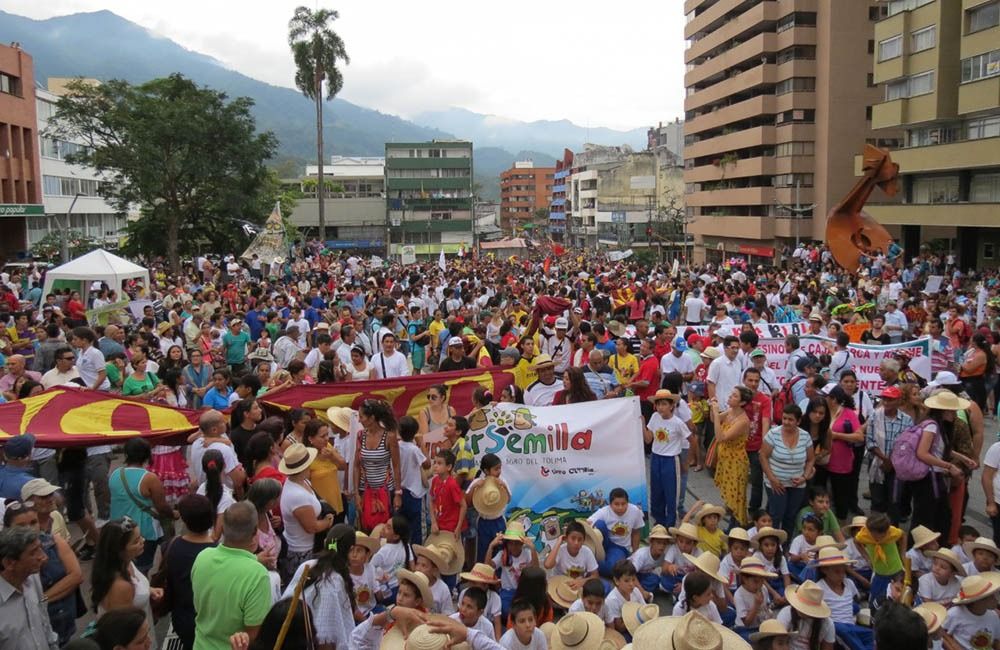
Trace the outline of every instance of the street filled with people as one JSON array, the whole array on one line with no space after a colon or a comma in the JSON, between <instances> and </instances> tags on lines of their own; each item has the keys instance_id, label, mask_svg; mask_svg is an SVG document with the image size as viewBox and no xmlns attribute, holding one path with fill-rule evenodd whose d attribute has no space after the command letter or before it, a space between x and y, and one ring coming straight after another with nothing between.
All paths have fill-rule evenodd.
<instances>
[{"instance_id":1,"label":"street filled with people","mask_svg":"<svg viewBox=\"0 0 1000 650\"><path fill-rule=\"evenodd\" d=\"M1000 274L959 268L951 254L923 249L918 257L864 258L856 274L839 268L823 245L803 244L767 261L737 256L702 264L645 262L543 243L526 256L463 255L408 264L330 250L309 240L276 258L198 257L177 272L149 259L150 285L135 281L44 294L41 266L0 278L0 410L22 403L26 419L56 390L96 391L190 413L196 432L167 441L126 434L100 445L51 447L37 430L4 431L0 489L0 649L436 648L463 642L477 650L636 648L1000 648L1000 443L995 436L1000 392ZM468 436L484 413L508 402L539 410L605 400L634 400L643 419L592 435L643 437L648 501L618 486L587 516L562 519L551 539L525 527L501 454L481 453ZM350 383L376 382L384 397L327 408L274 408L271 399L299 386L351 393ZM497 394L481 385L469 406L452 398L455 378L475 369L511 375ZM387 395L413 376L430 379L416 409L402 413ZM696 480L713 486L693 499L688 486ZM100 319L119 304L127 319Z\"/></svg>"}]
</instances>

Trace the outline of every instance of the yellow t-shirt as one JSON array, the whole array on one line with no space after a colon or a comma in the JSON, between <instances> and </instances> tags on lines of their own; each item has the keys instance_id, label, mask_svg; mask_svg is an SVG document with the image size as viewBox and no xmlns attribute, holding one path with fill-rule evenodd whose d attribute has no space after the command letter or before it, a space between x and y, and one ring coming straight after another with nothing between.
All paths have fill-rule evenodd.
<instances>
[{"instance_id":1,"label":"yellow t-shirt","mask_svg":"<svg viewBox=\"0 0 1000 650\"><path fill-rule=\"evenodd\" d=\"M515 368L515 383L523 392L532 383L537 380L537 372L531 368L532 360L521 358Z\"/></svg>"},{"instance_id":2,"label":"yellow t-shirt","mask_svg":"<svg viewBox=\"0 0 1000 650\"><path fill-rule=\"evenodd\" d=\"M432 345L432 349L437 349L440 332L445 329L445 324L439 320L432 320L428 326L429 337L429 341Z\"/></svg>"},{"instance_id":3,"label":"yellow t-shirt","mask_svg":"<svg viewBox=\"0 0 1000 650\"><path fill-rule=\"evenodd\" d=\"M616 378L620 384L624 385L630 383L638 373L639 367L638 361L635 355L628 353L623 356L616 354L611 356L609 360L609 365L614 371Z\"/></svg>"},{"instance_id":4,"label":"yellow t-shirt","mask_svg":"<svg viewBox=\"0 0 1000 650\"><path fill-rule=\"evenodd\" d=\"M339 472L336 466L332 461L319 456L310 467L310 481L318 497L331 505L338 513L344 511L340 489Z\"/></svg>"},{"instance_id":5,"label":"yellow t-shirt","mask_svg":"<svg viewBox=\"0 0 1000 650\"><path fill-rule=\"evenodd\" d=\"M714 533L701 526L697 527L699 540L697 546L702 552L710 552L721 558L725 551L726 547L726 537L721 529L717 529Z\"/></svg>"}]
</instances>

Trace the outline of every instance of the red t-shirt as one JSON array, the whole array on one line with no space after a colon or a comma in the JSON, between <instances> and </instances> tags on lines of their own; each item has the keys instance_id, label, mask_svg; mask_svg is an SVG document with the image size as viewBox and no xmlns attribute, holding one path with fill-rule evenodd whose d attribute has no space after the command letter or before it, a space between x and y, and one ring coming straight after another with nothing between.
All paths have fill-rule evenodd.
<instances>
[{"instance_id":1,"label":"red t-shirt","mask_svg":"<svg viewBox=\"0 0 1000 650\"><path fill-rule=\"evenodd\" d=\"M455 531L459 522L460 508L464 495L457 481L452 475L443 479L439 476L435 475L432 480L430 488L431 505L434 510L439 530ZM466 522L462 522L464 530Z\"/></svg>"},{"instance_id":2,"label":"red t-shirt","mask_svg":"<svg viewBox=\"0 0 1000 650\"><path fill-rule=\"evenodd\" d=\"M758 392L754 396L751 402L747 405L746 410L750 424L748 437L746 443L746 451L751 452L758 451L762 445L762 439L765 432L762 429L763 418L765 414L770 418L772 411L772 402L770 397Z\"/></svg>"},{"instance_id":3,"label":"red t-shirt","mask_svg":"<svg viewBox=\"0 0 1000 650\"><path fill-rule=\"evenodd\" d=\"M636 390L636 395L644 400L653 395L659 388L659 362L655 356L650 356L640 362L639 370L633 381L649 381L649 385L645 388Z\"/></svg>"}]
</instances>

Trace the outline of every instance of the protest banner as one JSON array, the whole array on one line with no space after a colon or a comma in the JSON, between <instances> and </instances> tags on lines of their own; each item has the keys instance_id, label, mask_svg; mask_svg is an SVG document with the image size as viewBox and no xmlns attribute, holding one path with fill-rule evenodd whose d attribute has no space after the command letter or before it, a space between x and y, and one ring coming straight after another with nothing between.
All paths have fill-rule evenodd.
<instances>
[{"instance_id":1,"label":"protest banner","mask_svg":"<svg viewBox=\"0 0 1000 650\"><path fill-rule=\"evenodd\" d=\"M617 262L626 259L630 258L633 254L633 249L627 249L623 251L611 251L607 253L609 261L613 262Z\"/></svg>"},{"instance_id":2,"label":"protest banner","mask_svg":"<svg viewBox=\"0 0 1000 650\"><path fill-rule=\"evenodd\" d=\"M760 339L770 338L783 339L789 335L802 336L809 332L809 322L796 322L794 323L766 323L753 325L754 329ZM717 330L720 336L726 336L730 335L738 337L743 330L741 324L730 327L725 327ZM708 334L709 325L682 326L677 330L681 333L692 329L702 336Z\"/></svg>"},{"instance_id":3,"label":"protest banner","mask_svg":"<svg viewBox=\"0 0 1000 650\"><path fill-rule=\"evenodd\" d=\"M503 477L510 487L513 507L508 514L508 521L519 519L542 546L551 544L560 535L564 522L586 517L608 502L609 492L617 486L627 490L630 501L645 511L647 502L647 489L639 398L632 397L560 406L538 407L504 403L472 413L468 438L478 462L485 453L495 453L503 462Z\"/></svg>"},{"instance_id":4,"label":"protest banner","mask_svg":"<svg viewBox=\"0 0 1000 650\"><path fill-rule=\"evenodd\" d=\"M129 313L130 300L125 300L85 311L85 316L88 323L92 326L106 326L110 324L127 324L131 322L130 311Z\"/></svg>"},{"instance_id":5,"label":"protest banner","mask_svg":"<svg viewBox=\"0 0 1000 650\"><path fill-rule=\"evenodd\" d=\"M317 416L325 419L326 409L336 406L357 409L365 399L385 400L391 405L397 417L405 415L417 416L421 410L428 406L427 389L434 385L442 384L448 387L448 404L461 414L468 413L473 409L472 394L480 385L491 391L496 399L514 380L513 371L494 367L370 381L358 381L328 384L312 384L293 386L268 394L260 399L264 405L282 411L294 408L303 408L313 410Z\"/></svg>"},{"instance_id":6,"label":"protest banner","mask_svg":"<svg viewBox=\"0 0 1000 650\"><path fill-rule=\"evenodd\" d=\"M36 437L36 446L50 448L113 444L138 436L149 439L152 444L169 441L179 443L190 433L196 430L200 412L176 408L104 392L65 387L55 387L34 396L0 405L0 443L7 437L28 433Z\"/></svg>"}]
</instances>

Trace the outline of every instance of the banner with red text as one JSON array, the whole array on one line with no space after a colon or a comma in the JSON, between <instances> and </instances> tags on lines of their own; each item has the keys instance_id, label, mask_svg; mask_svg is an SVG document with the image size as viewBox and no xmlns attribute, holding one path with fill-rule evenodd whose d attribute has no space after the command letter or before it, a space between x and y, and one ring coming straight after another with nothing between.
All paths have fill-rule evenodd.
<instances>
[{"instance_id":1,"label":"banner with red text","mask_svg":"<svg viewBox=\"0 0 1000 650\"><path fill-rule=\"evenodd\" d=\"M65 387L55 387L35 396L0 405L0 444L7 437L28 433L35 436L37 446L52 448L114 444L136 436L148 438L152 443L181 438L196 430L200 412L174 408L109 393Z\"/></svg>"},{"instance_id":2,"label":"banner with red text","mask_svg":"<svg viewBox=\"0 0 1000 650\"><path fill-rule=\"evenodd\" d=\"M391 404L397 417L409 414L415 417L423 409L428 406L427 389L434 385L442 384L448 387L448 402L461 416L473 410L472 395L476 388L483 386L491 391L495 399L499 399L501 391L512 384L514 380L513 372L494 367L451 372L445 372L380 380L294 386L269 394L262 398L265 405L284 410L295 408L311 409L324 419L326 409L336 406L357 409L365 399L385 400Z\"/></svg>"}]
</instances>

